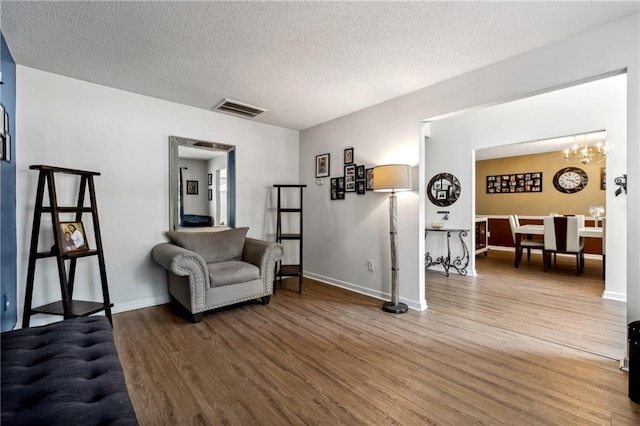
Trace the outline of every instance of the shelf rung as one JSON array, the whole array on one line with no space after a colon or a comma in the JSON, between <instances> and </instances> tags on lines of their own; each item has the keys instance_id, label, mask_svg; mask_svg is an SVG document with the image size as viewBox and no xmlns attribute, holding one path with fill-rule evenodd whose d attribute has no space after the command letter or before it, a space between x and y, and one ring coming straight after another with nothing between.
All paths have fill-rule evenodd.
<instances>
[{"instance_id":1,"label":"shelf rung","mask_svg":"<svg viewBox=\"0 0 640 426\"><path fill-rule=\"evenodd\" d=\"M80 316L86 316L105 310L114 306L113 303L107 303L76 300L71 300L71 316L75 317ZM64 315L64 310L63 303L60 299L59 301L54 302L31 309L31 313L37 313L55 315Z\"/></svg>"},{"instance_id":2,"label":"shelf rung","mask_svg":"<svg viewBox=\"0 0 640 426\"><path fill-rule=\"evenodd\" d=\"M281 240L300 240L301 238L301 234L281 234L280 237Z\"/></svg>"},{"instance_id":3,"label":"shelf rung","mask_svg":"<svg viewBox=\"0 0 640 426\"><path fill-rule=\"evenodd\" d=\"M281 207L280 212L294 212L298 213L303 211L302 210L301 208L282 208Z\"/></svg>"},{"instance_id":4,"label":"shelf rung","mask_svg":"<svg viewBox=\"0 0 640 426\"><path fill-rule=\"evenodd\" d=\"M59 207L55 209L49 206L45 207L42 207L42 212L46 213L55 210L59 213L76 213L80 212L85 213L91 213L93 209L91 208L93 207Z\"/></svg>"}]
</instances>

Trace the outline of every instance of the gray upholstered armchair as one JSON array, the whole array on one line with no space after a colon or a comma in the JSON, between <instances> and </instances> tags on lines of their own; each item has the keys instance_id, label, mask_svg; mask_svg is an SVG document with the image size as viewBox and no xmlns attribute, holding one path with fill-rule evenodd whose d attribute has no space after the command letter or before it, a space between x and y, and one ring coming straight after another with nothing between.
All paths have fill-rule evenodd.
<instances>
[{"instance_id":1,"label":"gray upholstered armchair","mask_svg":"<svg viewBox=\"0 0 640 426\"><path fill-rule=\"evenodd\" d=\"M193 322L199 322L204 312L225 306L260 298L263 304L268 304L272 293L276 261L281 259L284 250L280 244L245 237L249 228L237 228L220 231L203 231L195 232L183 231L167 232L170 242L158 244L152 251L153 259L168 271L169 292L173 301L179 303L191 313Z\"/></svg>"}]
</instances>

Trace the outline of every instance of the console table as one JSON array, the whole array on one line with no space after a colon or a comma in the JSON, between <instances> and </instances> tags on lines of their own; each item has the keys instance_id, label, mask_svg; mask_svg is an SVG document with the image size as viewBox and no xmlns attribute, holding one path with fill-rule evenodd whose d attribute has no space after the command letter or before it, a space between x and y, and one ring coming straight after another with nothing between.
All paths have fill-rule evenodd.
<instances>
[{"instance_id":1,"label":"console table","mask_svg":"<svg viewBox=\"0 0 640 426\"><path fill-rule=\"evenodd\" d=\"M469 250L463 238L468 235L469 229L463 229L441 228L443 229L425 228L425 240L430 232L436 233L439 235L446 235L447 251L446 255L437 256L434 259L428 251L425 255L425 269L433 265L442 265L445 271L445 275L449 277L449 270L452 266L460 275L466 276L470 258ZM453 233L457 235L461 243L463 252L461 256L456 256L452 262L450 246L450 239Z\"/></svg>"}]
</instances>

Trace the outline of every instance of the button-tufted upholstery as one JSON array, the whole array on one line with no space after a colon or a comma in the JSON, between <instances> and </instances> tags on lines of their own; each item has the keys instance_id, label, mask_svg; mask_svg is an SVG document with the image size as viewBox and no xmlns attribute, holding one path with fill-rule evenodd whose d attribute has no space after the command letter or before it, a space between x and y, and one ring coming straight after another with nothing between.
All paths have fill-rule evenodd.
<instances>
[{"instance_id":1,"label":"button-tufted upholstery","mask_svg":"<svg viewBox=\"0 0 640 426\"><path fill-rule=\"evenodd\" d=\"M136 415L128 395L124 376L115 345L109 321L103 315L66 320L40 327L22 329L1 333L1 425L137 425Z\"/></svg>"}]
</instances>

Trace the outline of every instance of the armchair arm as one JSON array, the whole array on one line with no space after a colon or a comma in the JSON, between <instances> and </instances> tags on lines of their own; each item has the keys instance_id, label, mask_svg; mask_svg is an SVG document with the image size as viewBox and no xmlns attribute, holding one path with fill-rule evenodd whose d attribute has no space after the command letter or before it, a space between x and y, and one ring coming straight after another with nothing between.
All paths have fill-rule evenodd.
<instances>
[{"instance_id":1,"label":"armchair arm","mask_svg":"<svg viewBox=\"0 0 640 426\"><path fill-rule=\"evenodd\" d=\"M273 285L273 281L275 277L275 263L281 259L283 255L283 247L280 243L270 242L246 237L241 260L252 264L260 268L260 275L266 290L271 290Z\"/></svg>"},{"instance_id":2,"label":"armchair arm","mask_svg":"<svg viewBox=\"0 0 640 426\"><path fill-rule=\"evenodd\" d=\"M200 255L194 252L171 243L162 243L155 246L152 251L152 255L155 261L170 272L178 276L188 276L189 280L191 304L191 312L195 313L204 311L206 306L206 289L209 288L209 275L206 263Z\"/></svg>"}]
</instances>

